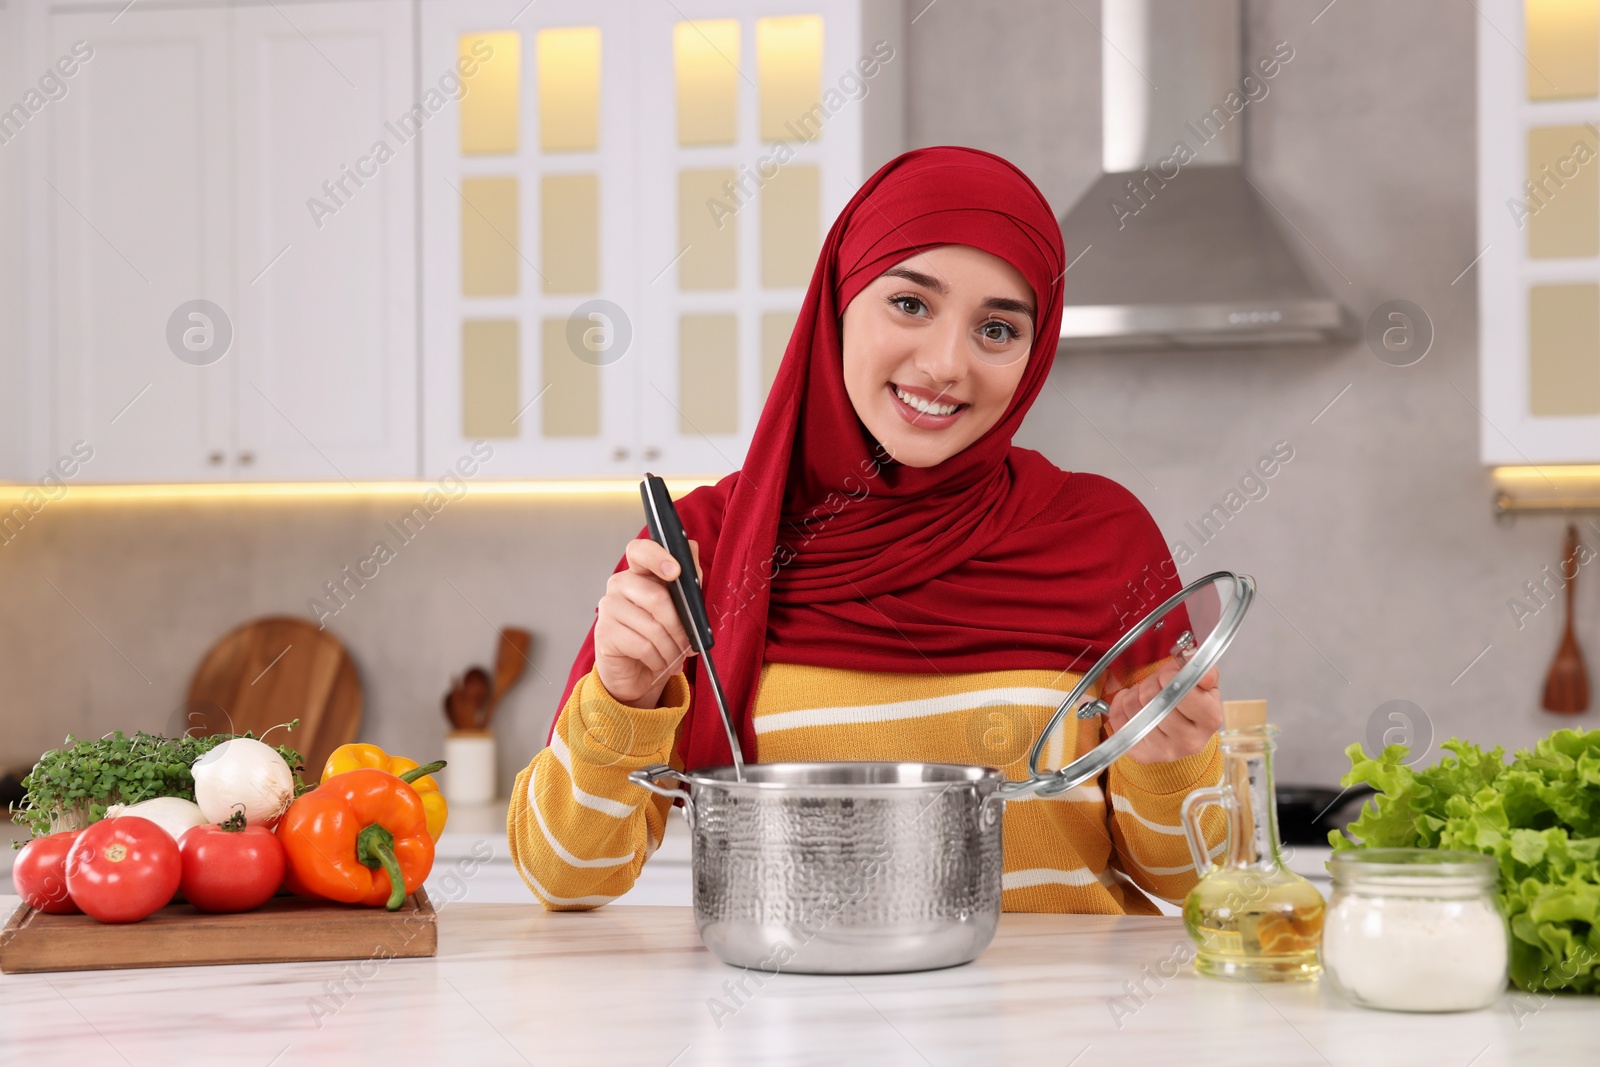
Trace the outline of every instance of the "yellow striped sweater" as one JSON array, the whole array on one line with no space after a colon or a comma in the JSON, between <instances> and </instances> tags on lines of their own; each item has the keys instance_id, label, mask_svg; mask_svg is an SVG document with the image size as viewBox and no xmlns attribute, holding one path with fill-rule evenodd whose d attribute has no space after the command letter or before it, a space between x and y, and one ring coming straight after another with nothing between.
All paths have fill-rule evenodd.
<instances>
[{"instance_id":1,"label":"yellow striped sweater","mask_svg":"<svg viewBox=\"0 0 1600 1067\"><path fill-rule=\"evenodd\" d=\"M627 781L629 771L661 762L682 768L676 736L689 704L690 687L681 673L670 678L657 709L634 709L615 702L593 671L579 680L562 711L550 744L516 777L508 814L508 843L517 868L538 899L550 910L586 909L605 904L627 891L663 838L669 802ZM865 760L959 763L999 767L1008 779L1026 778L1030 747L1078 677L1045 670L1010 670L940 675L883 673L769 663L762 670L753 714L759 762ZM1158 911L1144 893L1179 902L1197 880L1178 818L1185 794L1221 779L1221 760L1215 735L1200 753L1171 762L1142 764L1124 756L1099 778L1055 797L1012 800L1003 806L1003 909L1009 911L1153 914ZM1103 737L1103 720L1067 719L1050 741L1043 766L1057 769ZM1224 824L1219 810L1211 809L1205 824L1210 844L1220 843Z\"/></svg>"}]
</instances>

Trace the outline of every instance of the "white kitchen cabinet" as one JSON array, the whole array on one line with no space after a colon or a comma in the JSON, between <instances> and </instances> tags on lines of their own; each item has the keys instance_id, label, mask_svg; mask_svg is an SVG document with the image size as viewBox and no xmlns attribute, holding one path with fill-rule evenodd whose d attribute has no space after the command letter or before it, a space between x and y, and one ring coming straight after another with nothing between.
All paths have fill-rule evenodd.
<instances>
[{"instance_id":1,"label":"white kitchen cabinet","mask_svg":"<svg viewBox=\"0 0 1600 1067\"><path fill-rule=\"evenodd\" d=\"M904 9L899 0L845 0L653 3L543 3L509 14L498 4L422 0L422 84L434 84L478 41L496 52L467 83L467 98L429 121L423 154L425 466L443 470L479 436L495 440L494 477L632 477L644 468L675 475L720 474L738 468L829 225L862 180L903 146ZM577 228L552 202L551 183L593 177L595 217ZM577 285L565 264L593 256L598 262ZM584 345L585 336L617 344L624 329L632 336L625 352Z\"/></svg>"},{"instance_id":2,"label":"white kitchen cabinet","mask_svg":"<svg viewBox=\"0 0 1600 1067\"><path fill-rule=\"evenodd\" d=\"M388 127L413 104L411 5L383 0L239 8L234 15L235 142L237 454L255 459L244 472L263 480L409 478L417 474L417 405L415 145L404 144Z\"/></svg>"},{"instance_id":3,"label":"white kitchen cabinet","mask_svg":"<svg viewBox=\"0 0 1600 1067\"><path fill-rule=\"evenodd\" d=\"M201 368L176 359L165 340L167 318L180 303L197 298L232 304L229 167L229 116L226 95L214 90L227 84L228 28L226 13L215 11L148 11L109 23L102 14L63 14L51 19L49 61L71 54L76 41L91 50L67 84L68 94L29 121L26 147L37 152L48 137L48 161L28 195L49 214L54 243L55 425L48 454L65 455L79 439L95 449L83 477L97 481L192 480L218 476L206 458L229 447L233 365L226 360Z\"/></svg>"},{"instance_id":4,"label":"white kitchen cabinet","mask_svg":"<svg viewBox=\"0 0 1600 1067\"><path fill-rule=\"evenodd\" d=\"M1485 465L1588 463L1600 461L1600 127L1600 0L1485 0L1481 12L1488 24L1478 36L1479 185L1478 280L1480 307L1480 452Z\"/></svg>"},{"instance_id":5,"label":"white kitchen cabinet","mask_svg":"<svg viewBox=\"0 0 1600 1067\"><path fill-rule=\"evenodd\" d=\"M496 445L490 478L720 474L739 466L829 223L863 178L902 147L905 10L900 0L813 0L809 4L550 0L517 8L488 0L336 0L224 4L28 7L25 17L47 41L22 60L32 70L85 39L95 57L28 133L47 147L28 173L28 197L49 219L30 232L51 277L49 296L29 309L49 325L30 346L49 380L29 459L48 461L82 438L96 448L86 479L122 482L419 478L447 469L481 437ZM203 367L178 359L167 346L168 320L180 305L201 298L222 306L233 334L227 355ZM476 42L499 41L502 53L463 79L462 62Z\"/></svg>"},{"instance_id":6,"label":"white kitchen cabinet","mask_svg":"<svg viewBox=\"0 0 1600 1067\"><path fill-rule=\"evenodd\" d=\"M30 217L25 190L39 181L28 172L34 159L13 143L17 135L13 125L0 120L0 249L10 250L10 255L0 255L0 321L8 327L0 331L0 439L0 480L36 480L41 476L44 460L44 434L35 427L48 425L48 392L44 389L43 362L27 358L35 348L28 330L44 330L47 324L30 319L26 311L36 300L34 293L49 292L48 272L39 268L43 258L35 254L31 230L39 228L37 217ZM23 71L33 29L17 6L0 3L0 72ZM6 79L12 85L21 79Z\"/></svg>"},{"instance_id":7,"label":"white kitchen cabinet","mask_svg":"<svg viewBox=\"0 0 1600 1067\"><path fill-rule=\"evenodd\" d=\"M51 15L52 58L84 40L94 51L48 119L51 153L38 195L51 210L54 248L55 416L51 450L60 454L81 438L96 449L83 477L96 481L332 480L417 476L415 151L400 145L381 167L370 160L388 121L411 106L413 42L411 5L367 0L169 11L131 8L113 21L102 12ZM181 304L199 298L221 306L231 327L232 345L221 358L201 366L179 359L168 345L168 319Z\"/></svg>"}]
</instances>

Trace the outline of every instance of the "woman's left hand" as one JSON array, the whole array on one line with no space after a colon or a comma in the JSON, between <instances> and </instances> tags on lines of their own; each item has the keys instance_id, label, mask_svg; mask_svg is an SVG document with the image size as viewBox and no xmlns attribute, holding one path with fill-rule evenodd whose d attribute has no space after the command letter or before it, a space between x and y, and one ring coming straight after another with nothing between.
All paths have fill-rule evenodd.
<instances>
[{"instance_id":1,"label":"woman's left hand","mask_svg":"<svg viewBox=\"0 0 1600 1067\"><path fill-rule=\"evenodd\" d=\"M1129 751L1128 756L1140 763L1166 762L1197 754L1205 748L1210 738L1223 724L1223 711L1219 688L1219 672L1214 666L1199 681L1186 697L1140 742ZM1156 671L1132 687L1119 690L1110 698L1108 722L1113 733L1118 730L1176 676L1184 664L1175 658L1170 657L1162 661Z\"/></svg>"}]
</instances>

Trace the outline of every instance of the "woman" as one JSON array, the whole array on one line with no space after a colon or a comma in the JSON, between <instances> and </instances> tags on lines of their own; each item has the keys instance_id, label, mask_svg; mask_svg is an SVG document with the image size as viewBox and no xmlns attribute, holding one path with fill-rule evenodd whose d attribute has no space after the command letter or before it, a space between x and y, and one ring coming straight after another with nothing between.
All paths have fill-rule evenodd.
<instances>
[{"instance_id":1,"label":"woman","mask_svg":"<svg viewBox=\"0 0 1600 1067\"><path fill-rule=\"evenodd\" d=\"M979 763L1025 778L1029 746L1080 675L1137 618L1178 587L1150 576L1177 573L1155 524L1133 495L1105 478L1064 472L1010 440L1048 376L1059 334L1065 265L1058 223L1040 191L1006 160L971 148L941 147L911 151L888 163L860 188L832 226L742 470L678 501L701 568L719 668L747 762L873 760ZM571 675L546 749L516 778L509 815L508 842L523 877L548 909L594 908L627 891L662 838L669 802L627 781L629 771L658 762L689 769L732 763L709 684L701 684L666 587L678 565L643 534L626 546ZM1214 670L1160 726L1092 785L1004 806L1004 910L1155 914L1146 893L1177 900L1195 881L1178 818L1183 796L1221 777L1216 735L1222 712ZM1046 766L1058 768L1124 722L1179 670L1151 637L1134 650L1133 670L1111 673L1109 722L1072 720L1051 739Z\"/></svg>"}]
</instances>

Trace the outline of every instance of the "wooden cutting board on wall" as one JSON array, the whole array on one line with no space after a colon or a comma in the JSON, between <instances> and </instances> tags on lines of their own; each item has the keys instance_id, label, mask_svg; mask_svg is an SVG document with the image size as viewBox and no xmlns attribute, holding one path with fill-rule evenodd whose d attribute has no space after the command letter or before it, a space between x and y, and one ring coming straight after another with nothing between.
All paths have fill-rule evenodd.
<instances>
[{"instance_id":1,"label":"wooden cutting board on wall","mask_svg":"<svg viewBox=\"0 0 1600 1067\"><path fill-rule=\"evenodd\" d=\"M363 707L362 687L355 663L339 639L307 619L279 616L253 620L228 633L207 652L190 682L182 730L198 735L252 731L259 738L270 728L299 718L300 723L291 734L279 730L266 739L268 744L288 744L303 754L305 781L315 782L332 750L357 738Z\"/></svg>"}]
</instances>

